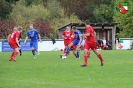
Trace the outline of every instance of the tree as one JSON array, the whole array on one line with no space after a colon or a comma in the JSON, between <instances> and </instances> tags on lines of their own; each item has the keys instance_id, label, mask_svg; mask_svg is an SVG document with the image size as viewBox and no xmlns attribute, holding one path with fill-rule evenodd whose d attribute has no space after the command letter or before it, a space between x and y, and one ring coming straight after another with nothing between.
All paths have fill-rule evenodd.
<instances>
[{"instance_id":1,"label":"tree","mask_svg":"<svg viewBox=\"0 0 133 88\"><path fill-rule=\"evenodd\" d=\"M26 7L23 0L19 0L21 1L15 2L17 3L12 5L13 8L11 13L10 14L10 19L12 19L16 22L16 26L18 26L18 25L23 27L24 29L22 38L23 36L24 38L24 34L26 34L28 28L30 23L33 23L33 25L36 19L40 19L47 20L49 17L49 11L42 6L44 5L32 5L27 7L27 5Z\"/></svg>"},{"instance_id":2,"label":"tree","mask_svg":"<svg viewBox=\"0 0 133 88\"><path fill-rule=\"evenodd\" d=\"M12 9L11 5L4 0L0 0L0 19L7 19Z\"/></svg>"}]
</instances>

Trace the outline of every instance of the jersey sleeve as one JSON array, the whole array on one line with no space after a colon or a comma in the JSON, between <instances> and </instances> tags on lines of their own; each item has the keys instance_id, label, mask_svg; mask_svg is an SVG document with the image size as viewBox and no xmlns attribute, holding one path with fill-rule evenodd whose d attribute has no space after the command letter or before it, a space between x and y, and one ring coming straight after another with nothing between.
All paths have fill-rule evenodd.
<instances>
[{"instance_id":1,"label":"jersey sleeve","mask_svg":"<svg viewBox=\"0 0 133 88\"><path fill-rule=\"evenodd\" d=\"M36 35L40 34L39 33L36 29Z\"/></svg>"},{"instance_id":2,"label":"jersey sleeve","mask_svg":"<svg viewBox=\"0 0 133 88\"><path fill-rule=\"evenodd\" d=\"M65 36L65 32L62 32L62 35Z\"/></svg>"}]
</instances>

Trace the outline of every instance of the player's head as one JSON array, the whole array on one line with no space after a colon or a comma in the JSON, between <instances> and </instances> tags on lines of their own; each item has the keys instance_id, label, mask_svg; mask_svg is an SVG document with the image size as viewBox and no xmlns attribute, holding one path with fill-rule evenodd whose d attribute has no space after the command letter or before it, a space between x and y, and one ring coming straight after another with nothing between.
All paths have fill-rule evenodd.
<instances>
[{"instance_id":1,"label":"player's head","mask_svg":"<svg viewBox=\"0 0 133 88\"><path fill-rule=\"evenodd\" d=\"M14 31L18 29L16 26L13 28Z\"/></svg>"},{"instance_id":2,"label":"player's head","mask_svg":"<svg viewBox=\"0 0 133 88\"><path fill-rule=\"evenodd\" d=\"M66 29L68 31L70 31L70 26L67 26Z\"/></svg>"},{"instance_id":3,"label":"player's head","mask_svg":"<svg viewBox=\"0 0 133 88\"><path fill-rule=\"evenodd\" d=\"M22 32L23 28L20 26L16 29L18 29L18 31Z\"/></svg>"},{"instance_id":4,"label":"player's head","mask_svg":"<svg viewBox=\"0 0 133 88\"><path fill-rule=\"evenodd\" d=\"M72 29L73 32L76 32L77 28L76 30L76 26L73 26Z\"/></svg>"},{"instance_id":5,"label":"player's head","mask_svg":"<svg viewBox=\"0 0 133 88\"><path fill-rule=\"evenodd\" d=\"M30 24L29 28L32 30L33 28L33 24Z\"/></svg>"},{"instance_id":6,"label":"player's head","mask_svg":"<svg viewBox=\"0 0 133 88\"><path fill-rule=\"evenodd\" d=\"M85 26L90 25L90 21L89 20L85 20L85 25L87 25Z\"/></svg>"}]
</instances>

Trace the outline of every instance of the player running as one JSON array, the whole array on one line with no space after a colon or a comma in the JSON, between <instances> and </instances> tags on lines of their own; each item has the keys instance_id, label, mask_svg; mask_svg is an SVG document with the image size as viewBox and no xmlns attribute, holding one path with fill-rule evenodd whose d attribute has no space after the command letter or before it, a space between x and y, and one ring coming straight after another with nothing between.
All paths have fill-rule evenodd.
<instances>
[{"instance_id":1,"label":"player running","mask_svg":"<svg viewBox=\"0 0 133 88\"><path fill-rule=\"evenodd\" d=\"M67 56L69 52L71 47L74 45L78 46L76 48L76 58L80 59L78 58L80 58L79 55L79 49L81 46L83 37L82 39L82 34L79 30L78 31L74 25L72 28L72 32L73 31L75 36L75 40L71 42L73 43L69 44L68 48L66 50L65 54L61 56Z\"/></svg>"},{"instance_id":2,"label":"player running","mask_svg":"<svg viewBox=\"0 0 133 88\"><path fill-rule=\"evenodd\" d=\"M91 28L89 20L86 20L85 23L86 29L86 33L82 35L85 37L86 37L85 45L84 50L84 64L80 66L84 67L87 66L88 62L88 55L89 57L88 52L90 52L90 49L93 50L93 51L97 56L100 60L101 64L102 67L104 64L104 60L101 55L96 49L96 40L95 39L96 33L92 27Z\"/></svg>"},{"instance_id":3,"label":"player running","mask_svg":"<svg viewBox=\"0 0 133 88\"><path fill-rule=\"evenodd\" d=\"M21 40L22 35L20 31L19 41L19 45ZM20 55L21 57L22 53L21 46L19 50ZM21 26L20 28L22 28Z\"/></svg>"},{"instance_id":4,"label":"player running","mask_svg":"<svg viewBox=\"0 0 133 88\"><path fill-rule=\"evenodd\" d=\"M70 31L70 27L68 26L67 25L66 29L62 34L62 36L64 40L64 47L65 45L64 51L64 55L67 47L68 49L68 45L71 43L71 39L72 31Z\"/></svg>"},{"instance_id":5,"label":"player running","mask_svg":"<svg viewBox=\"0 0 133 88\"><path fill-rule=\"evenodd\" d=\"M10 46L14 51L13 51L9 60L10 61L15 61L16 63L16 59L15 58L19 52L19 48L21 47L19 43L20 32L22 32L22 27L14 27L14 31L8 36L8 42Z\"/></svg>"},{"instance_id":6,"label":"player running","mask_svg":"<svg viewBox=\"0 0 133 88\"><path fill-rule=\"evenodd\" d=\"M33 28L33 24L30 24L29 28L31 29L27 32L27 34L26 38L24 42L25 44L28 39L29 36L30 40L30 45L32 53L35 59L36 57L36 53L35 53L38 49L38 39L39 37L39 41L42 42L41 37L37 30Z\"/></svg>"}]
</instances>

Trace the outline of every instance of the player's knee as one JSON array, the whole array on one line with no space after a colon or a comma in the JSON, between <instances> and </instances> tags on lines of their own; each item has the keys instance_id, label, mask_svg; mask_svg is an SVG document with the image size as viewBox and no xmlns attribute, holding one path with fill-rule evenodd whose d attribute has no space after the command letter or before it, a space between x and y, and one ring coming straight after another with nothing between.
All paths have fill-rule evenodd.
<instances>
[{"instance_id":1,"label":"player's knee","mask_svg":"<svg viewBox=\"0 0 133 88\"><path fill-rule=\"evenodd\" d=\"M31 48L31 50L34 50L34 48Z\"/></svg>"}]
</instances>

